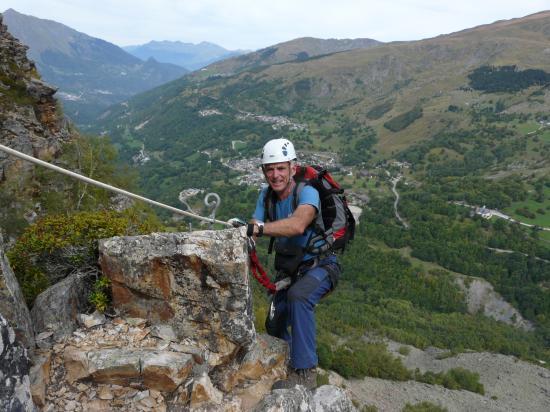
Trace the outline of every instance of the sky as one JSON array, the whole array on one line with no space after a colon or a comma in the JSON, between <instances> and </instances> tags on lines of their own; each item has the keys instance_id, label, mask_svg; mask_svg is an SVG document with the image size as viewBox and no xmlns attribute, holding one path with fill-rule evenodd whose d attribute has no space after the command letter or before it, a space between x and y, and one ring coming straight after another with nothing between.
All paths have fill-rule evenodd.
<instances>
[{"instance_id":1,"label":"sky","mask_svg":"<svg viewBox=\"0 0 550 412\"><path fill-rule=\"evenodd\" d=\"M167 40L197 43L204 41L215 43L229 49L254 50L300 37L337 38L370 38L385 42L399 40L416 40L453 32L498 20L515 18L550 9L550 0L296 0L46 0L0 0L0 11L12 8L21 13L41 18L54 20L86 34L105 40L120 46L143 44L153 40Z\"/></svg>"}]
</instances>

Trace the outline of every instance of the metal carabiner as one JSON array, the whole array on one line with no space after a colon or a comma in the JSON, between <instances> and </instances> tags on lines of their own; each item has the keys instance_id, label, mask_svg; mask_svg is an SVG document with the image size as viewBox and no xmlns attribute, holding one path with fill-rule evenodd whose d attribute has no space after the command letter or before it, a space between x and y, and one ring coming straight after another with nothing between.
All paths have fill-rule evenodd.
<instances>
[{"instance_id":1,"label":"metal carabiner","mask_svg":"<svg viewBox=\"0 0 550 412\"><path fill-rule=\"evenodd\" d=\"M255 245L256 247L255 241L251 238L253 237L247 237L247 242L248 252L253 252L251 251L255 250Z\"/></svg>"}]
</instances>

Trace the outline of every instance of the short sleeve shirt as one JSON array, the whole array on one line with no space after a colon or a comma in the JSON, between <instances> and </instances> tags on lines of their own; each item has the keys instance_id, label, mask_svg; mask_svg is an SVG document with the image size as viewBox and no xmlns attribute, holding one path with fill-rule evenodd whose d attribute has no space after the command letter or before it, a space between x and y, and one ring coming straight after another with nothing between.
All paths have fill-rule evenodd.
<instances>
[{"instance_id":1,"label":"short sleeve shirt","mask_svg":"<svg viewBox=\"0 0 550 412\"><path fill-rule=\"evenodd\" d=\"M320 207L320 200L318 191L314 188L306 184L302 189L299 195L298 206L303 205L312 205L319 213ZM275 220L287 218L291 216L294 212L293 205L294 194L292 194L284 200L279 200L276 202L275 213ZM309 240L314 234L312 229L307 229L304 234L291 237L277 237L276 241L282 243L304 247L306 246ZM261 191L256 204L256 208L254 212L253 217L255 220L263 222L265 219L265 198L268 188L266 187ZM304 256L304 260L310 259L314 256L308 254Z\"/></svg>"}]
</instances>

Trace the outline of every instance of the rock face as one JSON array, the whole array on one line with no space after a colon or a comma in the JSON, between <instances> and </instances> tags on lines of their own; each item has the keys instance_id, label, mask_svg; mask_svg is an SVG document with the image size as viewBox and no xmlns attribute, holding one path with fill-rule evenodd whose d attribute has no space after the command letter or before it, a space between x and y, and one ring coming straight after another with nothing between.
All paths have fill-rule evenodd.
<instances>
[{"instance_id":1,"label":"rock face","mask_svg":"<svg viewBox=\"0 0 550 412\"><path fill-rule=\"evenodd\" d=\"M110 238L99 242L100 262L103 273L109 277L112 283L113 306L129 316L145 318L153 324L165 324L172 327L178 339L192 338L211 352L207 362L213 366L228 362L241 350L248 347L255 338L251 306L251 292L248 280L248 258L245 248L245 230L229 230L166 234L153 234L146 236Z\"/></svg>"},{"instance_id":2,"label":"rock face","mask_svg":"<svg viewBox=\"0 0 550 412\"><path fill-rule=\"evenodd\" d=\"M7 320L0 315L0 410L9 412L28 411L34 411L35 409L31 395L29 374L30 366L30 362L25 348L20 345L13 330L8 324Z\"/></svg>"},{"instance_id":3,"label":"rock face","mask_svg":"<svg viewBox=\"0 0 550 412\"><path fill-rule=\"evenodd\" d=\"M42 82L38 77L34 63L28 59L26 53L28 48L23 45L8 32L6 26L2 24L2 17L0 14L0 73L2 77L0 84L0 100L2 111L0 118L0 143L33 156L45 157L54 155L58 153L62 142L66 141L71 137L63 121L57 114L57 103L54 96L56 89ZM8 175L18 171L22 168L26 170L31 167L28 163L24 163L9 157L0 151L0 177Z\"/></svg>"},{"instance_id":4,"label":"rock face","mask_svg":"<svg viewBox=\"0 0 550 412\"><path fill-rule=\"evenodd\" d=\"M522 317L518 310L503 299L501 295L496 292L491 284L484 279L461 276L457 276L456 282L466 295L468 313L474 314L481 313L486 316L524 330L529 331L534 329L532 323Z\"/></svg>"},{"instance_id":5,"label":"rock face","mask_svg":"<svg viewBox=\"0 0 550 412\"><path fill-rule=\"evenodd\" d=\"M58 113L57 102L54 97L55 89L40 80L34 64L26 55L27 48L10 34L2 23L2 15L0 15L0 144L4 145L29 155L49 161L60 155L62 144L69 141L73 138L67 122ZM37 188L26 184L35 177L30 173L34 168L33 164L0 151L0 196L2 200L0 211L0 223L5 230L5 240L10 243L19 234L23 225L35 219L40 210L40 204L36 202ZM60 182L50 182L56 185Z\"/></svg>"},{"instance_id":6,"label":"rock face","mask_svg":"<svg viewBox=\"0 0 550 412\"><path fill-rule=\"evenodd\" d=\"M4 252L2 236L0 232L0 312L11 325L13 325L16 336L21 341L24 346L32 351L35 344L34 339L34 335L29 311L25 303L20 287L10 266L7 258Z\"/></svg>"},{"instance_id":7,"label":"rock face","mask_svg":"<svg viewBox=\"0 0 550 412\"><path fill-rule=\"evenodd\" d=\"M91 290L89 276L85 273L75 273L55 284L40 294L35 300L31 313L34 330L37 335L48 330L54 332L54 338L58 339L69 335L76 329L78 321L77 315L85 311L88 307L88 295Z\"/></svg>"}]
</instances>

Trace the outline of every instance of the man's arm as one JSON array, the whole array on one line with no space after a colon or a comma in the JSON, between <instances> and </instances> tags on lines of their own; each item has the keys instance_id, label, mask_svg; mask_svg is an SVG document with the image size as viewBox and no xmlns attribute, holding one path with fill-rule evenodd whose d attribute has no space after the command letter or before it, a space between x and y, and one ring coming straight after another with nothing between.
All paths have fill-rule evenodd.
<instances>
[{"instance_id":1,"label":"man's arm","mask_svg":"<svg viewBox=\"0 0 550 412\"><path fill-rule=\"evenodd\" d=\"M267 236L272 236L276 237L281 236L286 237L290 237L298 235L302 235L307 228L315 218L317 211L314 206L307 204L299 205L290 217L272 222L266 222L264 226L263 234ZM254 225L254 235L258 235L258 226ZM252 223L257 223L254 219Z\"/></svg>"}]
</instances>

